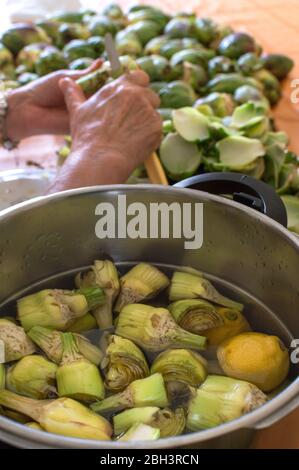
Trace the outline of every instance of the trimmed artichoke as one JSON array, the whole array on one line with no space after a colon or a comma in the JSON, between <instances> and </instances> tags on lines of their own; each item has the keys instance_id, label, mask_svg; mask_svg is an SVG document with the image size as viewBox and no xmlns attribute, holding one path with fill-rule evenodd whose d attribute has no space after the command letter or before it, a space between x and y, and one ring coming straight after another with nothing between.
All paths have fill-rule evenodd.
<instances>
[{"instance_id":1,"label":"trimmed artichoke","mask_svg":"<svg viewBox=\"0 0 299 470\"><path fill-rule=\"evenodd\" d=\"M188 430L193 431L210 428L238 418L264 404L267 399L266 395L255 386L247 382L222 376L210 375L197 391L195 396L191 401L188 408L187 421L187 426Z\"/></svg>"},{"instance_id":2,"label":"trimmed artichoke","mask_svg":"<svg viewBox=\"0 0 299 470\"><path fill-rule=\"evenodd\" d=\"M62 333L58 331L54 331L47 328L37 326L32 328L28 333L28 335L32 340L46 354L49 359L57 364L61 362L63 350L62 347ZM73 335L76 339L77 346L80 353L95 365L99 365L103 358L103 353L98 347L94 345L85 337L75 333Z\"/></svg>"},{"instance_id":3,"label":"trimmed artichoke","mask_svg":"<svg viewBox=\"0 0 299 470\"><path fill-rule=\"evenodd\" d=\"M91 409L97 413L108 412L114 412L129 408L150 406L163 407L168 406L168 400L164 382L162 375L157 373L146 378L133 381L124 391L108 397L101 401L95 403L91 405ZM0 403L1 405L1 398Z\"/></svg>"},{"instance_id":4,"label":"trimmed artichoke","mask_svg":"<svg viewBox=\"0 0 299 470\"><path fill-rule=\"evenodd\" d=\"M164 308L157 308L141 304L129 304L123 308L119 316L116 329L117 334L133 341L146 350L155 352L160 351L168 347L188 347L199 350L205 349L206 343L206 338L198 335L195 335L184 330L176 324L168 310Z\"/></svg>"},{"instance_id":5,"label":"trimmed artichoke","mask_svg":"<svg viewBox=\"0 0 299 470\"><path fill-rule=\"evenodd\" d=\"M24 414L40 424L42 428L48 432L61 435L83 439L110 440L112 433L112 429L110 424L107 420L88 409L83 405L72 399L68 398L61 398L54 400L37 400L20 396L7 390L2 390L0 393L0 405Z\"/></svg>"},{"instance_id":6,"label":"trimmed artichoke","mask_svg":"<svg viewBox=\"0 0 299 470\"><path fill-rule=\"evenodd\" d=\"M95 399L103 399L105 395L104 386L100 373L97 367L83 356L79 351L76 340L72 333L62 333L62 345L63 351L61 363L56 372L58 396L66 396L83 401L91 401Z\"/></svg>"},{"instance_id":7,"label":"trimmed artichoke","mask_svg":"<svg viewBox=\"0 0 299 470\"><path fill-rule=\"evenodd\" d=\"M145 358L141 350L130 340L114 335L109 337L109 344L106 350L106 357L104 361L105 386L114 393L124 390L129 384L135 380L144 378L149 375L149 369Z\"/></svg>"},{"instance_id":8,"label":"trimmed artichoke","mask_svg":"<svg viewBox=\"0 0 299 470\"><path fill-rule=\"evenodd\" d=\"M103 303L104 299L104 293L102 289L96 288L89 288L73 291L54 289L48 289L29 295L18 300L17 303L18 317L26 332L36 325L64 330L66 329L77 319L84 316L89 310Z\"/></svg>"},{"instance_id":9,"label":"trimmed artichoke","mask_svg":"<svg viewBox=\"0 0 299 470\"><path fill-rule=\"evenodd\" d=\"M156 296L161 291L165 289L169 284L169 280L166 275L159 270L155 266L145 263L140 263L135 266L120 279L121 290L114 309L116 312L120 312L124 306L144 300L148 300Z\"/></svg>"},{"instance_id":10,"label":"trimmed artichoke","mask_svg":"<svg viewBox=\"0 0 299 470\"><path fill-rule=\"evenodd\" d=\"M223 324L223 320L217 311L217 307L204 300L191 299L193 300L178 300L169 305L168 309L178 325L179 325L186 330L199 335L204 333L204 331L210 328L214 328Z\"/></svg>"},{"instance_id":11,"label":"trimmed artichoke","mask_svg":"<svg viewBox=\"0 0 299 470\"><path fill-rule=\"evenodd\" d=\"M107 328L112 327L113 320L112 313L112 309L115 301L119 293L120 286L117 269L112 261L108 260L96 260L93 265L91 271L89 271L85 274L79 274L76 278L76 283L78 287L98 287L104 290L105 296L105 301L101 306L96 308L93 312L100 328Z\"/></svg>"},{"instance_id":12,"label":"trimmed artichoke","mask_svg":"<svg viewBox=\"0 0 299 470\"><path fill-rule=\"evenodd\" d=\"M160 437L169 437L179 435L184 431L186 419L184 410L180 407L174 411L168 408L165 408L161 410L157 407L142 407L140 408L134 408L126 410L118 414L113 416L113 426L115 435L119 435L127 431L130 427L139 422L140 423L146 424L154 427L160 429Z\"/></svg>"},{"instance_id":13,"label":"trimmed artichoke","mask_svg":"<svg viewBox=\"0 0 299 470\"><path fill-rule=\"evenodd\" d=\"M37 355L29 355L19 360L16 364L10 367L7 372L6 379L6 388L11 391L28 397L39 399L51 398L56 395L55 379L56 375L57 365L41 356Z\"/></svg>"},{"instance_id":14,"label":"trimmed artichoke","mask_svg":"<svg viewBox=\"0 0 299 470\"><path fill-rule=\"evenodd\" d=\"M242 312L243 305L227 298L220 294L208 280L198 275L182 272L175 272L173 275L170 286L169 299L173 301L178 300L200 298L210 301L217 304L233 308Z\"/></svg>"},{"instance_id":15,"label":"trimmed artichoke","mask_svg":"<svg viewBox=\"0 0 299 470\"><path fill-rule=\"evenodd\" d=\"M35 352L35 347L31 340L28 337L22 327L16 325L15 323L5 319L0 319L0 339L4 344L4 362L8 362L20 359L24 356L30 355Z\"/></svg>"},{"instance_id":16,"label":"trimmed artichoke","mask_svg":"<svg viewBox=\"0 0 299 470\"><path fill-rule=\"evenodd\" d=\"M207 374L207 361L196 352L185 349L169 349L159 354L154 360L151 367L151 373L155 373L158 372L162 374L165 382L174 381L183 382L197 388L206 378Z\"/></svg>"}]
</instances>

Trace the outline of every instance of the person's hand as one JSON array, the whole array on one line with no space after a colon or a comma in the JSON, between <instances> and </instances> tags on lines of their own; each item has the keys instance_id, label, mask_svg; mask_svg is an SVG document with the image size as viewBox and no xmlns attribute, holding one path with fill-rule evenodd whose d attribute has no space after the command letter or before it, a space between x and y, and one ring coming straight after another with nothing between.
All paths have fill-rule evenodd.
<instances>
[{"instance_id":1,"label":"person's hand","mask_svg":"<svg viewBox=\"0 0 299 470\"><path fill-rule=\"evenodd\" d=\"M148 87L149 81L148 75L141 71L135 71L125 75L105 86L90 98L86 99L81 89L75 82L68 78L63 79L60 84L70 116L70 127L72 139L72 151L61 170L58 180L50 191L101 184L123 183L137 166L144 162L160 144L162 133L162 124L160 116L156 110L160 103L159 97Z\"/></svg>"},{"instance_id":2,"label":"person's hand","mask_svg":"<svg viewBox=\"0 0 299 470\"><path fill-rule=\"evenodd\" d=\"M88 69L77 71L71 71L63 70L52 73L41 78L24 86L12 91L8 97L8 111L6 121L6 135L12 140L19 140L33 135L52 134L64 134L69 133L69 117L67 109L65 105L64 96L59 84L63 78L68 77L75 80L100 67L103 61L99 59L94 62Z\"/></svg>"}]
</instances>

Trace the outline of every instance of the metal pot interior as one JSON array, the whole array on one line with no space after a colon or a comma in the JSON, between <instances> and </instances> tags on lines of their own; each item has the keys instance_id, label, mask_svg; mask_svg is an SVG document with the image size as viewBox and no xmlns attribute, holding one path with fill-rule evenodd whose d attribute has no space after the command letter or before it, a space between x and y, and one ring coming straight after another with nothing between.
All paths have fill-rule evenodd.
<instances>
[{"instance_id":1,"label":"metal pot interior","mask_svg":"<svg viewBox=\"0 0 299 470\"><path fill-rule=\"evenodd\" d=\"M141 187L116 186L99 189L91 188L43 198L39 201L23 204L18 209L0 214L1 231L0 238L1 279L0 290L0 315L12 314L15 310L15 299L25 293L47 287L72 287L75 273L86 268L97 258L111 256L118 265L120 272L124 272L136 262L147 261L156 265L169 275L180 266L191 266L204 272L224 294L242 302L246 305L244 312L254 330L277 335L289 346L292 338L299 338L298 306L299 302L298 273L299 269L299 242L276 223L251 210L245 209L233 202L201 192L148 186ZM204 203L204 242L201 250L184 250L182 239L149 240L141 239L97 240L94 230L96 219L94 212L96 205L101 201L116 203L116 194L126 194L128 202L171 202L175 200L182 203L193 201ZM160 305L167 305L167 299L164 294L153 302ZM292 366L291 379L298 376L298 366ZM205 431L197 434L199 441L205 439L204 434L211 435ZM91 339L98 340L98 333L91 332Z\"/></svg>"}]
</instances>

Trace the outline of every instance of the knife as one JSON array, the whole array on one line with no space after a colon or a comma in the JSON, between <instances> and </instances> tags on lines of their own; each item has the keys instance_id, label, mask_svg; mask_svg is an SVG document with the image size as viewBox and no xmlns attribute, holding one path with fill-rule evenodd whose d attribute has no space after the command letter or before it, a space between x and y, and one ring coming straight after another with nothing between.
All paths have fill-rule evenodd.
<instances>
[{"instance_id":1,"label":"knife","mask_svg":"<svg viewBox=\"0 0 299 470\"><path fill-rule=\"evenodd\" d=\"M112 35L110 34L112 33L106 33L104 39L106 52L110 63L112 74L112 75L116 75L121 72L122 67L119 58Z\"/></svg>"},{"instance_id":2,"label":"knife","mask_svg":"<svg viewBox=\"0 0 299 470\"><path fill-rule=\"evenodd\" d=\"M165 173L159 158L156 152L148 157L144 164L149 178L152 184L158 184L167 185L169 184ZM112 76L117 76L121 75L122 71L122 67L115 45L113 38L111 33L106 33L104 38L105 46L106 51L111 68Z\"/></svg>"}]
</instances>

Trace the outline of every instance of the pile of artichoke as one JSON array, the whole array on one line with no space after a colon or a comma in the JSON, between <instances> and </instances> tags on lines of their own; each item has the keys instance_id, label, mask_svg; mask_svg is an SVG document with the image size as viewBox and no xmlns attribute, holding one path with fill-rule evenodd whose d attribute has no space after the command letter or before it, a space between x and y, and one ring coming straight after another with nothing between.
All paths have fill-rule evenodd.
<instances>
[{"instance_id":1,"label":"pile of artichoke","mask_svg":"<svg viewBox=\"0 0 299 470\"><path fill-rule=\"evenodd\" d=\"M75 279L76 290L47 289L26 295L17 301L17 320L13 317L0 318L0 339L4 352L4 363L0 363L0 414L38 430L82 439L131 441L136 440L153 440L211 428L238 418L264 404L268 398L266 394L284 385L289 369L288 351L279 338L250 331L250 326L242 311L244 305L223 295L198 271L187 269L174 272L171 279L156 267L146 263L137 264L121 277L112 260L96 260L88 271L78 274ZM253 354L244 361L244 344L249 344Z\"/></svg>"},{"instance_id":2,"label":"pile of artichoke","mask_svg":"<svg viewBox=\"0 0 299 470\"><path fill-rule=\"evenodd\" d=\"M271 117L271 109L281 98L281 82L293 68L293 60L281 54L265 54L254 38L245 32L235 32L230 27L217 24L213 19L196 17L193 13L178 13L172 16L152 6L137 5L124 12L116 3L104 8L101 14L91 10L84 10L54 14L35 24L15 24L2 34L0 46L0 74L7 89L22 86L38 77L60 69L84 69L96 58L105 56L103 36L108 32L113 35L124 69L140 68L149 74L152 89L157 92L161 100L160 113L164 122L163 126L165 137L158 152L170 181L177 181L200 172L219 171L238 171L261 179L270 184L282 195L289 211L290 229L299 232L299 163L298 156L288 150L288 136L283 132L278 132ZM88 96L105 84L112 76L107 62L100 71L80 82L84 91ZM137 168L129 182L138 182L146 176L144 168ZM70 146L68 142L59 153L62 160L68 155ZM182 108L184 112L172 113Z\"/></svg>"}]
</instances>

